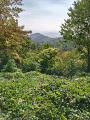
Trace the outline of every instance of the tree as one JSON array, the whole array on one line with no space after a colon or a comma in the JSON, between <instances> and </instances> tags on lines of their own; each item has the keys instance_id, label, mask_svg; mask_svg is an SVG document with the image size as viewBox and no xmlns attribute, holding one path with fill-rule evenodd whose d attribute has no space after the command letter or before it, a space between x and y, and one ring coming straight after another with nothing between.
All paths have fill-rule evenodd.
<instances>
[{"instance_id":1,"label":"tree","mask_svg":"<svg viewBox=\"0 0 90 120\"><path fill-rule=\"evenodd\" d=\"M49 49L44 49L43 52L42 50L38 56L39 60L38 58L38 61L40 65L41 72L44 73L46 72L49 67L50 70L53 66L55 62L55 56L57 55L58 49L56 48L47 48Z\"/></svg>"},{"instance_id":2,"label":"tree","mask_svg":"<svg viewBox=\"0 0 90 120\"><path fill-rule=\"evenodd\" d=\"M45 43L43 46L44 49L52 48L52 47L51 43Z\"/></svg>"},{"instance_id":3,"label":"tree","mask_svg":"<svg viewBox=\"0 0 90 120\"><path fill-rule=\"evenodd\" d=\"M72 40L74 47L75 47L80 49L81 51L84 47L85 48L87 49L87 53L88 63L87 71L90 72L90 0L79 0L76 2L74 2L74 8L71 8L70 6L69 10L69 14L68 12L69 19L65 20L65 23L61 25L61 29L60 33L62 34L65 40L65 42L71 42Z\"/></svg>"},{"instance_id":4,"label":"tree","mask_svg":"<svg viewBox=\"0 0 90 120\"><path fill-rule=\"evenodd\" d=\"M0 0L0 72L3 67L3 66L7 64L9 59L13 58L20 63L21 63L22 59L20 57L21 52L24 44L25 44L24 36L28 34L29 33L31 33L31 31L25 31L23 30L24 26L19 26L18 24L18 20L17 20L19 16L19 12L20 13L23 11L22 8L19 7L22 6L22 0Z\"/></svg>"},{"instance_id":5,"label":"tree","mask_svg":"<svg viewBox=\"0 0 90 120\"><path fill-rule=\"evenodd\" d=\"M15 52L19 53L21 49L23 44L25 44L24 38L24 34L25 36L26 34L32 32L30 31L23 31L24 26L18 26L18 21L17 19L19 15L19 13L23 11L20 7L19 9L19 6L22 5L22 0L0 0L0 50L4 49L6 51L9 53L11 52Z\"/></svg>"}]
</instances>

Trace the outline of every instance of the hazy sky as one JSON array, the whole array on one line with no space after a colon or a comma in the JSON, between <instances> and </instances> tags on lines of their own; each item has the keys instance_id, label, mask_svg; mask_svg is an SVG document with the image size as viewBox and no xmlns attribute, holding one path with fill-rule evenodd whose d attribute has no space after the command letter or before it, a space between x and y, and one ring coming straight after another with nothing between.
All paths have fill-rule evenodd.
<instances>
[{"instance_id":1,"label":"hazy sky","mask_svg":"<svg viewBox=\"0 0 90 120\"><path fill-rule=\"evenodd\" d=\"M75 0L23 0L23 4L24 4L22 7L25 11L20 14L19 23L19 25L25 25L25 30L32 30L33 33L38 32L42 33L47 32L56 32L60 31L60 25L65 21L63 20L68 18L68 17L67 13L69 8L71 7L74 1L77 1Z\"/></svg>"}]
</instances>

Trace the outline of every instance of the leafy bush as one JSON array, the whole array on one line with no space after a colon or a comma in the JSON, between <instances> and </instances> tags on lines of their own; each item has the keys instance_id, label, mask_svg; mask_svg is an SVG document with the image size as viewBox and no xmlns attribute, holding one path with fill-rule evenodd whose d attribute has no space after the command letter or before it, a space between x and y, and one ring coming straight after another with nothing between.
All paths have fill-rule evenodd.
<instances>
[{"instance_id":1,"label":"leafy bush","mask_svg":"<svg viewBox=\"0 0 90 120\"><path fill-rule=\"evenodd\" d=\"M7 64L8 58L9 60L9 55L3 50L0 49L0 72L1 72L5 64Z\"/></svg>"},{"instance_id":2,"label":"leafy bush","mask_svg":"<svg viewBox=\"0 0 90 120\"><path fill-rule=\"evenodd\" d=\"M25 61L23 63L22 67L22 71L25 72L34 71L38 69L39 64L33 59L25 59Z\"/></svg>"},{"instance_id":3,"label":"leafy bush","mask_svg":"<svg viewBox=\"0 0 90 120\"><path fill-rule=\"evenodd\" d=\"M7 72L1 73L0 77L2 77L6 79L13 79L20 78L24 78L26 76L21 72L19 71L18 73L17 71L13 73Z\"/></svg>"},{"instance_id":4,"label":"leafy bush","mask_svg":"<svg viewBox=\"0 0 90 120\"><path fill-rule=\"evenodd\" d=\"M5 64L2 70L2 72L16 72L17 70L17 69L14 59L10 59L10 61L9 59L6 65Z\"/></svg>"},{"instance_id":5,"label":"leafy bush","mask_svg":"<svg viewBox=\"0 0 90 120\"><path fill-rule=\"evenodd\" d=\"M52 47L51 43L45 43L43 46L44 49L47 49Z\"/></svg>"},{"instance_id":6,"label":"leafy bush","mask_svg":"<svg viewBox=\"0 0 90 120\"><path fill-rule=\"evenodd\" d=\"M13 119L22 120L20 119L26 120L30 119L31 120L53 120L51 119L58 120L78 120L76 119L83 120L89 120L90 116L90 99L89 101L90 95L90 77L87 76L83 77L75 78L71 80L63 78L59 78L59 77L54 75L54 76L42 74L38 72L34 71L26 73L20 73L23 74L18 77L15 77L17 73L10 73L9 72L9 76L12 74L13 78L12 76L11 79L7 80L9 78L2 76L4 75L0 74L0 104L1 108L0 112L1 112L0 116L3 118L5 118L8 120L15 120Z\"/></svg>"},{"instance_id":7,"label":"leafy bush","mask_svg":"<svg viewBox=\"0 0 90 120\"><path fill-rule=\"evenodd\" d=\"M38 56L39 60L38 58L38 61L40 65L40 69L42 73L46 73L46 71L49 71L46 69L51 69L53 66L55 62L55 56L57 56L58 49L54 48L50 48L43 50ZM47 72L48 75L50 73L48 72Z\"/></svg>"},{"instance_id":8,"label":"leafy bush","mask_svg":"<svg viewBox=\"0 0 90 120\"><path fill-rule=\"evenodd\" d=\"M61 53L63 54L59 55L58 54L58 58L56 62L55 63L53 68L55 73L53 73L60 76L71 77L72 79L72 75L73 76L78 72L76 71L80 72L78 71L82 72L86 72L87 64L85 59L81 59L80 53L78 51L78 54L76 50L71 50L73 51L66 51Z\"/></svg>"}]
</instances>

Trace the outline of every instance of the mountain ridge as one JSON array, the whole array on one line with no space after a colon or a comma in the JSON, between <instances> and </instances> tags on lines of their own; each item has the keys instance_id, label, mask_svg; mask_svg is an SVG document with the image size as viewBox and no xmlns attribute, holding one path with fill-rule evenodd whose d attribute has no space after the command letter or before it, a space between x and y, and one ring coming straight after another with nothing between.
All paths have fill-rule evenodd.
<instances>
[{"instance_id":1,"label":"mountain ridge","mask_svg":"<svg viewBox=\"0 0 90 120\"><path fill-rule=\"evenodd\" d=\"M41 43L43 46L45 43L49 43L53 46L52 47L56 48L54 47L59 48L61 47L59 46L63 46L63 49L66 50L72 50L73 49L72 45L68 44L67 48L65 45L65 47L62 45L63 39L64 41L63 37L52 38L47 36L40 33L34 33L30 35L29 35L32 41L36 42L37 43Z\"/></svg>"},{"instance_id":2,"label":"mountain ridge","mask_svg":"<svg viewBox=\"0 0 90 120\"><path fill-rule=\"evenodd\" d=\"M52 38L47 36L40 33L35 33L30 35L32 41L36 42L37 43L41 43L42 45L46 43L52 43L50 44L54 47L57 47L58 42L59 44L59 39L63 39L60 37L61 38L56 37L58 38Z\"/></svg>"}]
</instances>

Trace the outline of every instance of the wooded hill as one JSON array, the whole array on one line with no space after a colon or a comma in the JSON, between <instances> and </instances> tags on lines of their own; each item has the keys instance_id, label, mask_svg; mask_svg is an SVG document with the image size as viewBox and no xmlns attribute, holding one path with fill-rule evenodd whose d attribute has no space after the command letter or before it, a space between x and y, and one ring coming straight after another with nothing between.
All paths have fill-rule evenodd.
<instances>
[{"instance_id":1,"label":"wooded hill","mask_svg":"<svg viewBox=\"0 0 90 120\"><path fill-rule=\"evenodd\" d=\"M63 40L64 40L63 37L52 38L39 33L35 33L30 35L31 40L37 43L41 43L43 45L47 43L49 43L53 46L52 47L56 48L54 47L59 48L61 48L59 47L63 46L63 51L64 50L69 50L73 49L72 45L68 44L66 49L65 44L64 47L62 44Z\"/></svg>"}]
</instances>

